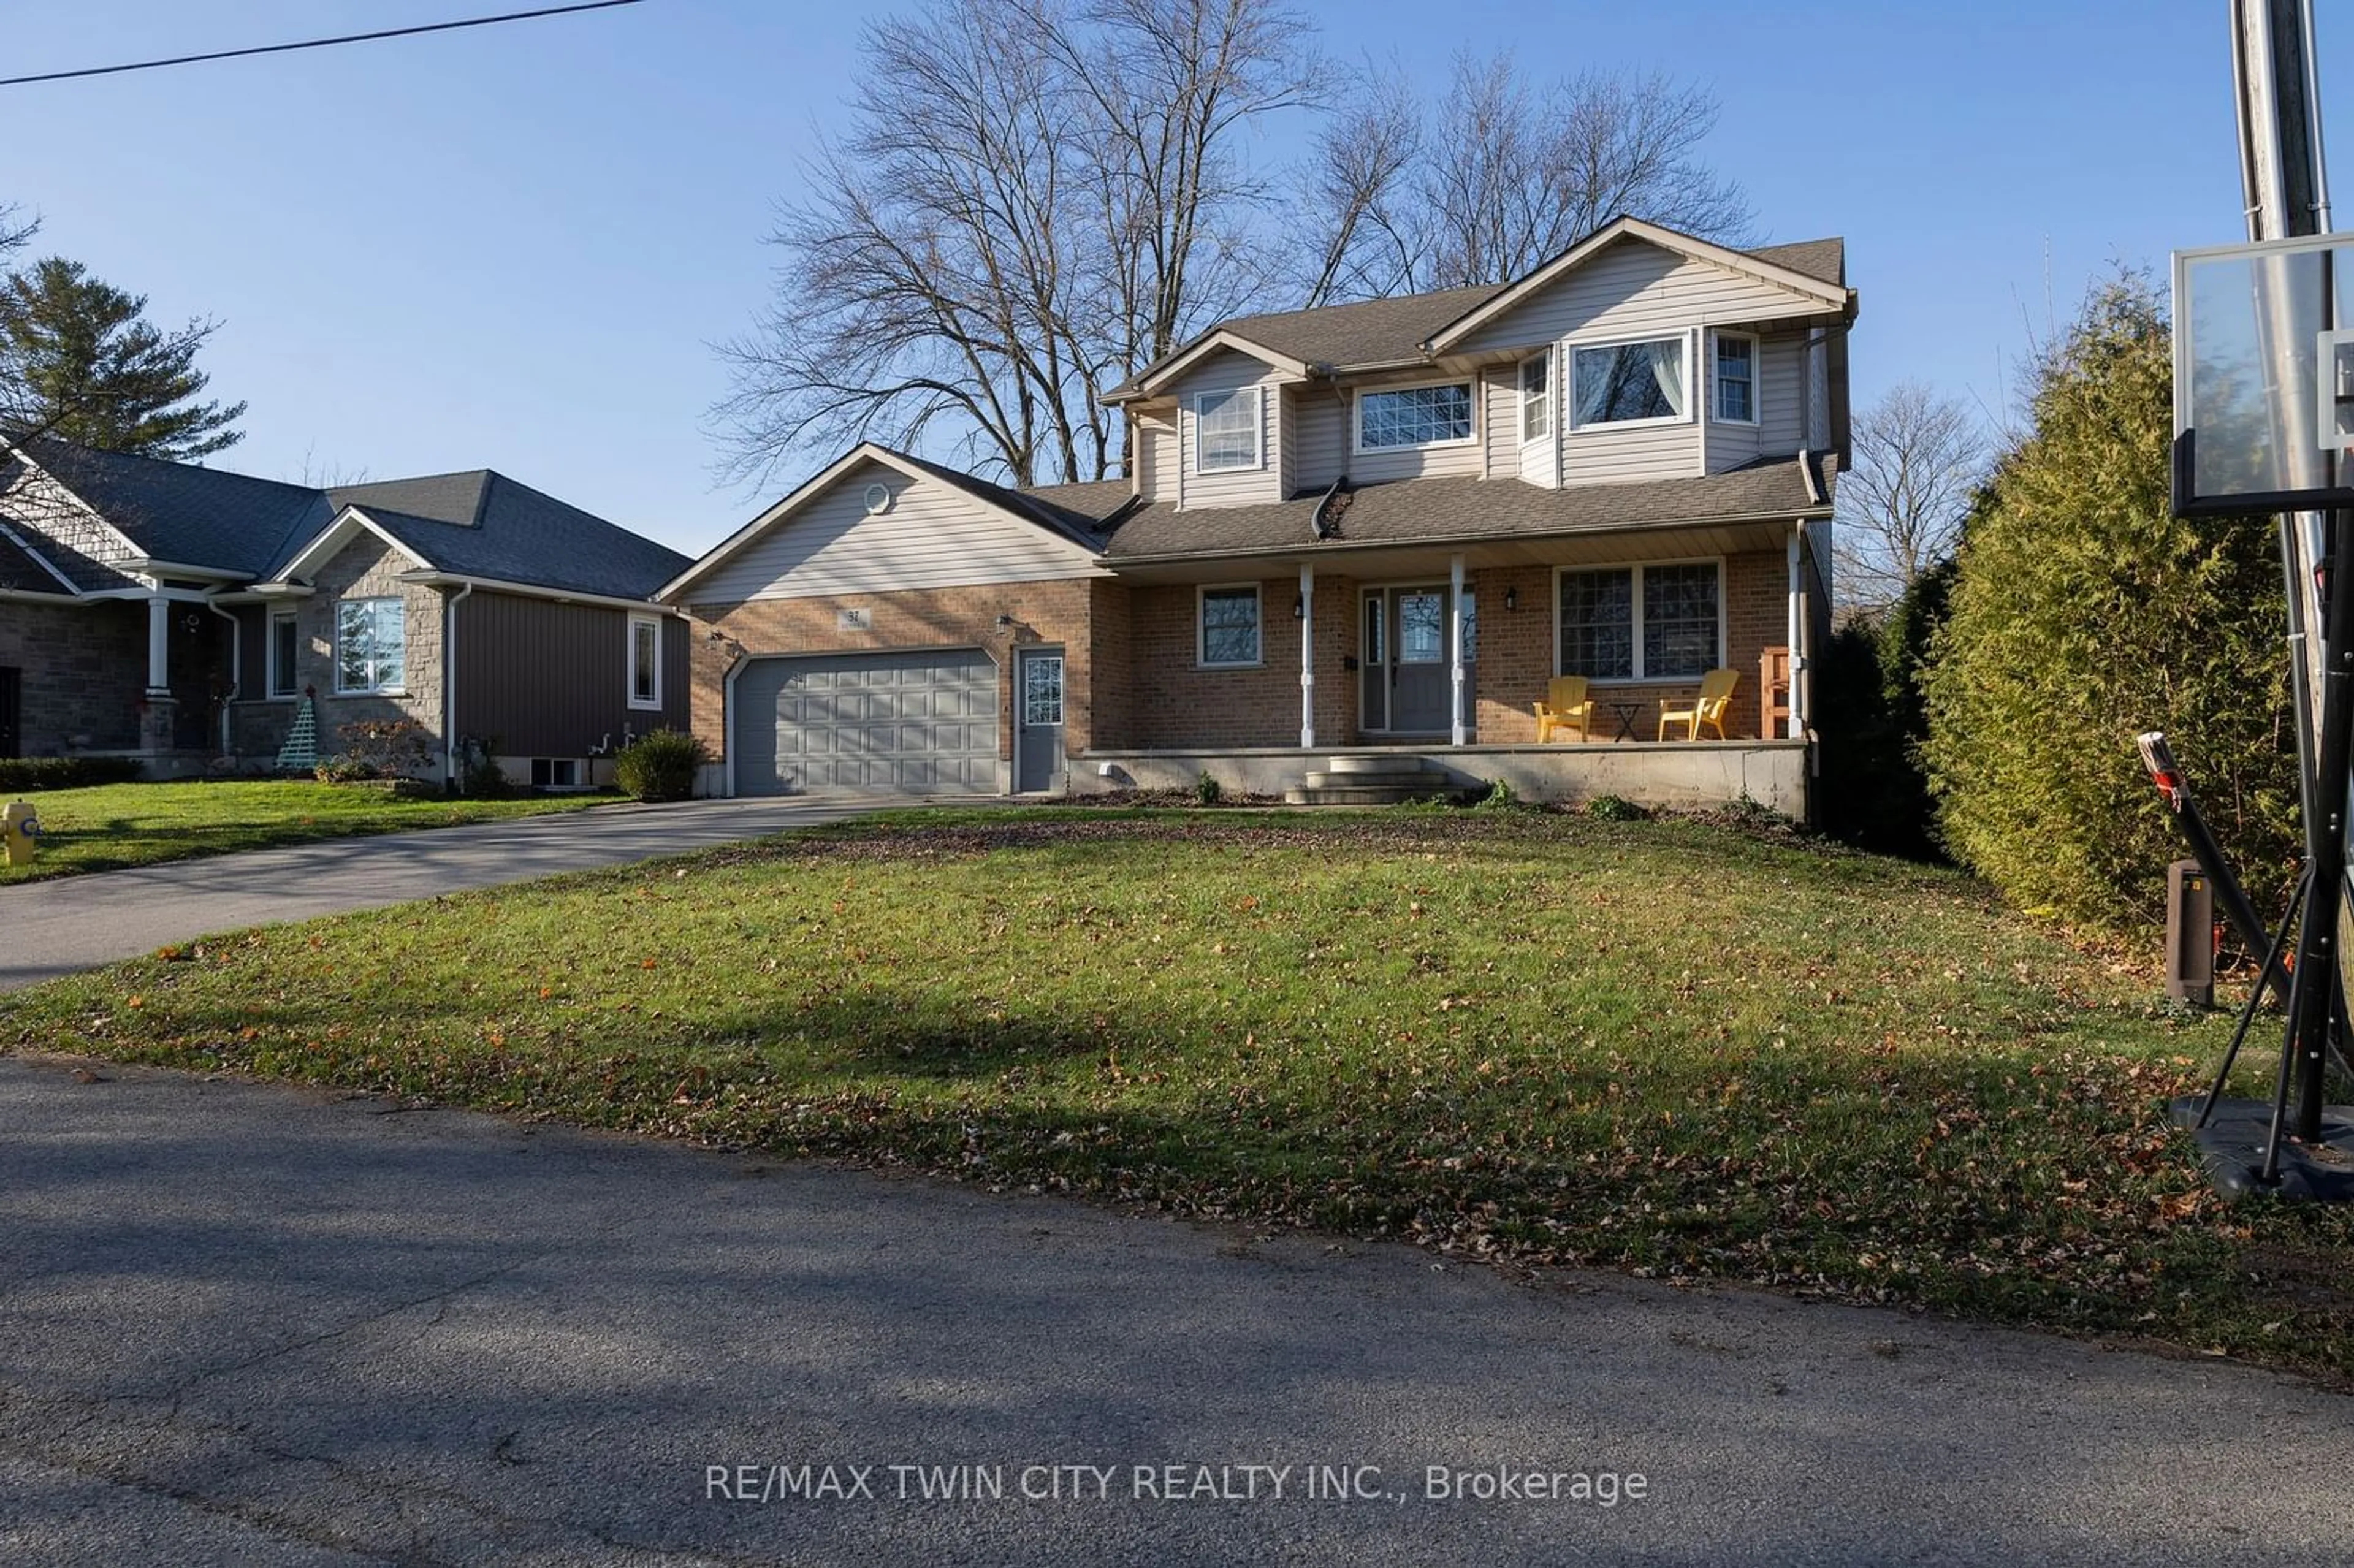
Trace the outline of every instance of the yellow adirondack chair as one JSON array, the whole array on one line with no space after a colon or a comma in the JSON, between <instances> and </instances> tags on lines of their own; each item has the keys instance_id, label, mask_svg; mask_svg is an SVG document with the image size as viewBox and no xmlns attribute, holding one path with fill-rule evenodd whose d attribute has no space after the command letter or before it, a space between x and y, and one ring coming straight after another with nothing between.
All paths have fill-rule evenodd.
<instances>
[{"instance_id":1,"label":"yellow adirondack chair","mask_svg":"<svg viewBox=\"0 0 2354 1568\"><path fill-rule=\"evenodd\" d=\"M1587 696L1588 678L1581 676L1559 676L1550 680L1547 699L1533 704L1538 727L1538 743L1549 743L1556 728L1573 728L1581 742L1589 740L1588 727L1596 704Z\"/></svg>"},{"instance_id":2,"label":"yellow adirondack chair","mask_svg":"<svg viewBox=\"0 0 2354 1568\"><path fill-rule=\"evenodd\" d=\"M1739 680L1739 672L1732 669L1714 669L1704 673L1698 694L1689 708L1676 709L1670 705L1681 699L1662 698L1657 739L1667 740L1670 724L1681 722L1688 726L1687 740L1698 740L1703 724L1715 731L1716 739L1726 739L1723 721Z\"/></svg>"}]
</instances>

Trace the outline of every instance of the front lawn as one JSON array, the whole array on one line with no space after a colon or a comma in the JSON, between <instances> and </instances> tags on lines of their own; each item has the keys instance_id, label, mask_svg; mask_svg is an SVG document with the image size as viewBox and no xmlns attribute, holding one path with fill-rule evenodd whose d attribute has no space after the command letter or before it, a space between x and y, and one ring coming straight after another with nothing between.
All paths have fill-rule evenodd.
<instances>
[{"instance_id":1,"label":"front lawn","mask_svg":"<svg viewBox=\"0 0 2354 1568\"><path fill-rule=\"evenodd\" d=\"M0 864L1 885L325 839L431 828L571 810L614 800L614 796L563 796L491 800L400 798L367 789L299 780L185 780L23 792L0 799L23 799L36 807L42 830L34 865L20 867Z\"/></svg>"},{"instance_id":2,"label":"front lawn","mask_svg":"<svg viewBox=\"0 0 2354 1568\"><path fill-rule=\"evenodd\" d=\"M2152 1005L2153 981L2055 942L1956 875L1723 826L1477 812L1107 814L1072 809L1034 813L913 814L706 854L239 936L0 999L0 1044L313 1081L724 1144L874 1161L1265 1223L1407 1239L1465 1259L1601 1264L2166 1341L2340 1376L2354 1375L2354 1215L2265 1204L2221 1208L2160 1109L2219 1053L2227 1020L2183 1020Z\"/></svg>"}]
</instances>

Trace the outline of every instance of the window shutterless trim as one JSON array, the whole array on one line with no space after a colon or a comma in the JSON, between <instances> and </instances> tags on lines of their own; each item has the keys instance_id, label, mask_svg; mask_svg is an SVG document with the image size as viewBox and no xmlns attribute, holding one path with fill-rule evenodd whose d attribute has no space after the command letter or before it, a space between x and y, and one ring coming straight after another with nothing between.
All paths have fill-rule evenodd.
<instances>
[{"instance_id":1,"label":"window shutterless trim","mask_svg":"<svg viewBox=\"0 0 2354 1568\"><path fill-rule=\"evenodd\" d=\"M1711 377L1709 409L1712 422L1755 427L1761 423L1762 378L1762 342L1757 334L1742 331L1712 330L1707 355ZM1749 346L1749 368L1748 386L1750 412L1746 418L1725 415L1723 408L1719 356L1722 344L1730 339L1744 340Z\"/></svg>"},{"instance_id":2,"label":"window shutterless trim","mask_svg":"<svg viewBox=\"0 0 2354 1568\"><path fill-rule=\"evenodd\" d=\"M279 641L281 624L294 627L294 657L300 659L300 617L296 610L271 610L265 616L265 697L273 700L292 699L300 694L299 672L287 661L287 667L281 668Z\"/></svg>"},{"instance_id":3,"label":"window shutterless trim","mask_svg":"<svg viewBox=\"0 0 2354 1568\"><path fill-rule=\"evenodd\" d=\"M1482 439L1480 409L1479 382L1477 377L1449 376L1404 383L1355 387L1351 395L1352 453L1355 455L1403 452L1477 445ZM1465 392L1470 429L1465 436L1370 447L1363 444L1364 400L1367 397L1422 390L1438 387L1462 387Z\"/></svg>"},{"instance_id":4,"label":"window shutterless trim","mask_svg":"<svg viewBox=\"0 0 2354 1568\"><path fill-rule=\"evenodd\" d=\"M335 694L340 696L363 695L406 696L408 670L406 599L398 596L369 595L336 599L334 646ZM361 687L345 684L345 637L344 612L346 607L386 605L394 605L400 610L400 680L388 684L382 682L381 660L370 661L371 683Z\"/></svg>"},{"instance_id":5,"label":"window shutterless trim","mask_svg":"<svg viewBox=\"0 0 2354 1568\"><path fill-rule=\"evenodd\" d=\"M663 706L663 658L662 617L631 613L627 618L627 705L631 709L640 711L661 711ZM652 632L652 697L642 698L638 694L638 677L641 672L638 638L641 627Z\"/></svg>"},{"instance_id":6,"label":"window shutterless trim","mask_svg":"<svg viewBox=\"0 0 2354 1568\"><path fill-rule=\"evenodd\" d=\"M1523 448L1552 438L1558 427L1552 348L1548 347L1538 354L1520 360L1515 366L1513 386L1518 413L1520 445ZM1541 403L1546 410L1547 423L1544 430L1532 434L1529 429L1529 410L1532 401ZM1527 388L1526 372L1531 366L1541 366L1543 372L1543 390L1532 397Z\"/></svg>"},{"instance_id":7,"label":"window shutterless trim","mask_svg":"<svg viewBox=\"0 0 2354 1568\"><path fill-rule=\"evenodd\" d=\"M1643 669L1643 574L1645 568L1712 564L1716 569L1716 653L1720 662L1728 656L1728 619L1729 582L1725 556L1694 556L1558 566L1553 568L1552 673L1556 675L1572 673L1563 670L1562 631L1563 580L1567 575L1627 571L1630 573L1630 659L1636 673L1627 676L1589 676L1596 685L1624 686L1686 683L1699 680L1699 674L1652 675Z\"/></svg>"},{"instance_id":8,"label":"window shutterless trim","mask_svg":"<svg viewBox=\"0 0 2354 1568\"><path fill-rule=\"evenodd\" d=\"M1691 331L1569 342L1567 373L1561 380L1560 396L1571 418L1565 429L1572 432L1589 430L1622 430L1692 423L1700 405L1694 387L1695 355ZM1579 354L1669 342L1679 343L1681 350L1686 408L1682 413L1633 419L1585 421L1577 413L1576 363Z\"/></svg>"},{"instance_id":9,"label":"window shutterless trim","mask_svg":"<svg viewBox=\"0 0 2354 1568\"><path fill-rule=\"evenodd\" d=\"M1192 470L1195 474L1209 475L1262 471L1266 465L1266 421L1265 387L1255 384L1235 388L1200 392L1193 397L1193 432ZM1252 398L1253 416L1252 422L1253 454L1248 461L1210 464L1205 461L1207 450L1206 430L1202 405L1205 400L1244 397Z\"/></svg>"},{"instance_id":10,"label":"window shutterless trim","mask_svg":"<svg viewBox=\"0 0 2354 1568\"><path fill-rule=\"evenodd\" d=\"M1198 585L1196 592L1196 668L1210 670L1254 669L1264 665L1266 650L1264 596L1261 583L1256 581ZM1249 660L1213 661L1207 657L1206 600L1210 594L1239 594L1246 591L1253 597L1256 655Z\"/></svg>"}]
</instances>

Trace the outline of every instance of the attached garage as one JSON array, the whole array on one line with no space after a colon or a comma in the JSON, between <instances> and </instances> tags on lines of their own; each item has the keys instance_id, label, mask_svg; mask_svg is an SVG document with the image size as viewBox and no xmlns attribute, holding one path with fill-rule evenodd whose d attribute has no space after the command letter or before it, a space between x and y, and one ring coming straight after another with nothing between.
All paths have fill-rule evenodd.
<instances>
[{"instance_id":1,"label":"attached garage","mask_svg":"<svg viewBox=\"0 0 2354 1568\"><path fill-rule=\"evenodd\" d=\"M938 794L995 794L1000 790L998 669L988 653L978 648L755 657L737 670L727 696L734 793L755 796L810 792Z\"/></svg>"}]
</instances>

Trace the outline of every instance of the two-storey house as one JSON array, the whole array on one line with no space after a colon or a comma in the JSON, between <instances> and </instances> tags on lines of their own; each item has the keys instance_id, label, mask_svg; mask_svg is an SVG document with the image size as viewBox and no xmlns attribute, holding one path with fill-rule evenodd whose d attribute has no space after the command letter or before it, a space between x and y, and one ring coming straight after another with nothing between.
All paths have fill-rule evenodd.
<instances>
[{"instance_id":1,"label":"two-storey house","mask_svg":"<svg viewBox=\"0 0 2354 1568\"><path fill-rule=\"evenodd\" d=\"M663 590L696 622L695 724L725 760L713 783L737 794L809 789L1016 793L1190 781L1204 768L1232 787L1268 789L1299 780L1306 755L1412 750L1466 779L1504 778L1534 797L1755 798L1804 809L1809 656L1828 632L1830 491L1846 443L1846 335L1856 311L1838 239L1740 251L1622 218L1517 281L1225 322L1108 395L1127 420L1131 478L1015 492L871 444L854 450L777 503ZM1723 741L1657 743L1659 709L1689 702L1710 670L1738 673ZM1585 675L1598 715L1583 740L1539 747L1533 705L1558 674Z\"/></svg>"}]
</instances>

